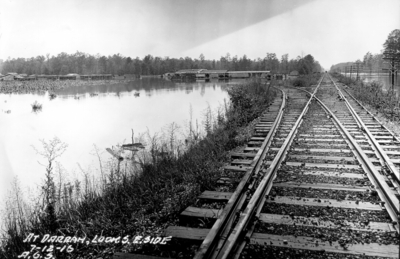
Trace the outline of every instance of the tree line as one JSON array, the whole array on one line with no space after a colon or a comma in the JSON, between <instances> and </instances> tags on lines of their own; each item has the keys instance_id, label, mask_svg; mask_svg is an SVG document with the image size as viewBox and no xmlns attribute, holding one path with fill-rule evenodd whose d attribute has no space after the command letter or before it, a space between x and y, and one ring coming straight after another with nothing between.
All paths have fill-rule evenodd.
<instances>
[{"instance_id":1,"label":"tree line","mask_svg":"<svg viewBox=\"0 0 400 259\"><path fill-rule=\"evenodd\" d=\"M106 74L121 75L126 74L149 75L158 75L183 69L197 69L202 68L212 70L231 70L235 71L248 70L253 70L257 71L266 70L275 73L288 73L295 70L302 74L308 74L314 72L321 72L322 68L312 55L308 55L289 60L289 55L285 54L279 59L275 53L267 53L264 58L250 59L245 55L242 57L232 56L228 53L218 60L207 60L203 54L194 59L187 57L183 58L155 57L151 55L146 55L142 60L138 57L134 58L129 57L125 57L120 54L115 54L111 56L92 55L78 51L72 55L63 52L55 56L46 55L29 58L9 58L3 62L1 70L3 74L14 72L20 74L26 74L65 75L70 73L87 74Z\"/></svg>"},{"instance_id":2,"label":"tree line","mask_svg":"<svg viewBox=\"0 0 400 259\"><path fill-rule=\"evenodd\" d=\"M353 65L353 70L354 70L358 62L360 70L367 72L370 71L381 71L384 66L384 57L389 56L395 60L397 60L398 65L400 62L400 29L396 29L391 32L383 45L384 49L378 54L372 54L371 52L367 52L364 56L362 61L359 59L354 62L350 62L337 64L332 66L330 70L333 72L342 72L349 71L349 67Z\"/></svg>"}]
</instances>

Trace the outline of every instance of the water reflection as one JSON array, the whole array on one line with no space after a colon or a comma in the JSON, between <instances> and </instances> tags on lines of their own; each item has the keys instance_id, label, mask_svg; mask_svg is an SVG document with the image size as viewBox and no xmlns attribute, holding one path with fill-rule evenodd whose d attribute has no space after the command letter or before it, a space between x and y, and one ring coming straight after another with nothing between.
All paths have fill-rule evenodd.
<instances>
[{"instance_id":1,"label":"water reflection","mask_svg":"<svg viewBox=\"0 0 400 259\"><path fill-rule=\"evenodd\" d=\"M190 116L190 108L193 112L193 121L199 120L199 125L203 119L203 112L209 104L212 109L217 109L228 97L226 87L234 82L182 82L176 83L156 78L147 78L123 84L72 87L54 91L56 98L50 98L50 94L0 94L0 116L0 201L4 199L13 177L18 176L21 182L22 188L38 186L43 181L45 169L38 162L43 162L31 146L40 147L40 139L49 140L56 136L70 146L59 160L65 170L65 178L72 178L81 176L81 171L77 164L84 168L90 168L93 173L98 172L98 159L89 153L93 150L93 143L103 152L103 159L109 159L109 154L104 150L119 143L130 142L131 130L135 130L135 135L149 131L153 134L162 130L162 128L174 122L181 126L184 135ZM43 105L40 113L33 113L31 104L36 101Z\"/></svg>"},{"instance_id":2,"label":"water reflection","mask_svg":"<svg viewBox=\"0 0 400 259\"><path fill-rule=\"evenodd\" d=\"M128 93L135 94L133 93L139 91L143 91L146 93L153 91L167 90L170 91L178 91L185 90L186 86L192 87L192 83L185 82L181 83L182 82L177 83L170 81L157 78L145 78L128 82L128 83L113 84L93 85L71 87L54 91L58 95L80 95L88 93L124 93L125 96Z\"/></svg>"},{"instance_id":3,"label":"water reflection","mask_svg":"<svg viewBox=\"0 0 400 259\"><path fill-rule=\"evenodd\" d=\"M371 73L373 74L365 73L361 73L360 76L360 78L367 82L377 81L383 84L384 88L386 91L391 89L392 85L392 81L391 77L387 74L379 73L381 74L377 74ZM397 96L398 94L399 96L400 88L400 81L398 77L398 76L395 75L394 80L394 90Z\"/></svg>"},{"instance_id":4,"label":"water reflection","mask_svg":"<svg viewBox=\"0 0 400 259\"><path fill-rule=\"evenodd\" d=\"M205 95L206 88L211 86L214 91L219 86L222 90L226 90L226 87L231 84L243 83L246 80L237 80L228 82L224 81L214 81L208 82L204 81L188 82L176 82L155 78L147 78L143 79L139 79L129 82L129 83L93 85L81 86L73 86L68 88L55 90L54 92L56 96L62 99L73 98L77 99L89 97L104 97L111 93L115 94L115 96L119 98L123 96L131 96L144 91L145 96L150 97L157 94L163 94L167 92L185 91L186 95L199 90L201 97ZM50 95L51 100L53 99Z\"/></svg>"}]
</instances>

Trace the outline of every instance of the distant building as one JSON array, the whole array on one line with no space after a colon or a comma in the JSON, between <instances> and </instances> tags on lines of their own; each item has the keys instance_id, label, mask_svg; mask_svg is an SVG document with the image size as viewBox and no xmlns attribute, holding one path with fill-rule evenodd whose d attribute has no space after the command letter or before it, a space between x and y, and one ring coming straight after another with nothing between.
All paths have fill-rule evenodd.
<instances>
[{"instance_id":1,"label":"distant building","mask_svg":"<svg viewBox=\"0 0 400 259\"><path fill-rule=\"evenodd\" d=\"M92 74L91 77L92 80L110 80L112 79L112 75L110 74Z\"/></svg>"},{"instance_id":2,"label":"distant building","mask_svg":"<svg viewBox=\"0 0 400 259\"><path fill-rule=\"evenodd\" d=\"M16 76L17 76L17 73L7 73L7 75L6 75L1 78L3 82L4 81L14 81Z\"/></svg>"},{"instance_id":3,"label":"distant building","mask_svg":"<svg viewBox=\"0 0 400 259\"><path fill-rule=\"evenodd\" d=\"M27 80L27 78L23 76L19 75L15 75L14 78L14 80L22 81Z\"/></svg>"},{"instance_id":4,"label":"distant building","mask_svg":"<svg viewBox=\"0 0 400 259\"><path fill-rule=\"evenodd\" d=\"M173 74L172 79L196 79L196 75L207 69L186 69L184 70L180 70L174 73L174 76Z\"/></svg>"},{"instance_id":5,"label":"distant building","mask_svg":"<svg viewBox=\"0 0 400 259\"><path fill-rule=\"evenodd\" d=\"M80 79L80 75L76 73L70 73L66 75L59 75L58 78L60 80L78 80Z\"/></svg>"},{"instance_id":6,"label":"distant building","mask_svg":"<svg viewBox=\"0 0 400 259\"><path fill-rule=\"evenodd\" d=\"M93 74L89 75L81 75L80 78L82 80L110 80L112 79L112 75L110 74Z\"/></svg>"},{"instance_id":7,"label":"distant building","mask_svg":"<svg viewBox=\"0 0 400 259\"><path fill-rule=\"evenodd\" d=\"M278 73L274 75L274 79L277 80L285 80L286 78L286 74L285 74Z\"/></svg>"},{"instance_id":8,"label":"distant building","mask_svg":"<svg viewBox=\"0 0 400 259\"><path fill-rule=\"evenodd\" d=\"M37 80L37 75L35 74L31 75L30 75L26 78L29 80Z\"/></svg>"},{"instance_id":9,"label":"distant building","mask_svg":"<svg viewBox=\"0 0 400 259\"><path fill-rule=\"evenodd\" d=\"M174 73L177 74L196 74L206 70L207 69L183 69L185 70L180 70Z\"/></svg>"},{"instance_id":10,"label":"distant building","mask_svg":"<svg viewBox=\"0 0 400 259\"><path fill-rule=\"evenodd\" d=\"M80 79L80 75L76 73L70 73L66 75L70 80L79 80Z\"/></svg>"},{"instance_id":11,"label":"distant building","mask_svg":"<svg viewBox=\"0 0 400 259\"><path fill-rule=\"evenodd\" d=\"M229 77L228 72L228 70L203 70L196 74L196 79L224 79Z\"/></svg>"},{"instance_id":12,"label":"distant building","mask_svg":"<svg viewBox=\"0 0 400 259\"><path fill-rule=\"evenodd\" d=\"M264 78L269 80L272 78L272 74L268 71L240 71L218 70L196 69L186 69L184 70L180 70L174 73L168 73L164 74L164 78L179 79L197 79L201 80L218 79L241 78L249 78L253 77Z\"/></svg>"},{"instance_id":13,"label":"distant building","mask_svg":"<svg viewBox=\"0 0 400 259\"><path fill-rule=\"evenodd\" d=\"M271 79L271 75L270 71L229 71L228 73L230 78L243 78L258 77L262 78Z\"/></svg>"},{"instance_id":14,"label":"distant building","mask_svg":"<svg viewBox=\"0 0 400 259\"><path fill-rule=\"evenodd\" d=\"M57 80L58 78L58 76L56 75L45 75L41 74L43 75L38 75L37 78L39 80Z\"/></svg>"},{"instance_id":15,"label":"distant building","mask_svg":"<svg viewBox=\"0 0 400 259\"><path fill-rule=\"evenodd\" d=\"M57 79L62 80L75 80L80 79L75 75L61 75L57 77L59 78Z\"/></svg>"},{"instance_id":16,"label":"distant building","mask_svg":"<svg viewBox=\"0 0 400 259\"><path fill-rule=\"evenodd\" d=\"M294 70L290 72L288 77L290 78L288 79L294 79L298 77L299 76L299 72L295 70Z\"/></svg>"}]
</instances>

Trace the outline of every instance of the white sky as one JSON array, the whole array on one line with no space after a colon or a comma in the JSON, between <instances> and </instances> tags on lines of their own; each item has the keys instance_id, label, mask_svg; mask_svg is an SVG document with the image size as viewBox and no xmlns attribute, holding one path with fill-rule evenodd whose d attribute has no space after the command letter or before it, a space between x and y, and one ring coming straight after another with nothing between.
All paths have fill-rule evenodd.
<instances>
[{"instance_id":1,"label":"white sky","mask_svg":"<svg viewBox=\"0 0 400 259\"><path fill-rule=\"evenodd\" d=\"M218 59L228 53L240 56L246 55L250 58L265 57L267 52L276 53L278 57L286 53L292 58L310 53L326 68L339 62L354 61L363 57L366 52L379 53L386 38L392 30L400 28L400 0L394 0L227 0L112 0L37 0L33 1L11 0L0 0L0 59L23 57L27 58L39 55L56 55L62 52L73 53L80 51L91 54L111 55L119 53L124 56L138 57L142 58L149 53L154 56L185 57L198 58L202 52L207 59Z\"/></svg>"}]
</instances>

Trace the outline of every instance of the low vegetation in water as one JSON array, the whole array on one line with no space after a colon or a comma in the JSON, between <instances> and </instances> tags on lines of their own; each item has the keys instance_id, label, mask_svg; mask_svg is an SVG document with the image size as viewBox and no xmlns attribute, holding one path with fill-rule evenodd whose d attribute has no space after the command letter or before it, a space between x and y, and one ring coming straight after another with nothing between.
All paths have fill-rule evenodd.
<instances>
[{"instance_id":1,"label":"low vegetation in water","mask_svg":"<svg viewBox=\"0 0 400 259\"><path fill-rule=\"evenodd\" d=\"M33 112L37 112L42 110L42 104L41 104L36 101L32 104L31 104Z\"/></svg>"},{"instance_id":2,"label":"low vegetation in water","mask_svg":"<svg viewBox=\"0 0 400 259\"><path fill-rule=\"evenodd\" d=\"M38 151L46 160L46 179L41 200L36 201L37 205L29 207L18 195L8 205L5 221L5 231L1 243L0 258L15 258L23 252L31 249L32 243L23 241L31 232L42 237L46 234L67 236L86 237L91 240L97 235L114 237L130 235L161 236L163 228L166 224L176 221L179 213L196 200L197 195L207 189L213 189L221 173L221 168L228 159L228 151L247 142L252 133L246 126L261 114L276 95L275 89L258 80L245 85L236 85L227 89L231 100L215 112L209 108L205 111L204 119L200 124L190 121L186 141L182 144L177 137L177 126L173 124L169 126L163 139L156 135L148 137L145 144L147 149L141 153L137 153L135 159L128 160L131 166L124 166L116 159L105 164L99 157L100 173L99 181L95 182L86 174L83 182L66 183L61 181L62 168L55 159L65 150L66 145L55 138L48 143L43 142L43 151ZM144 247L123 245L120 243L107 245L74 245L71 256L85 258L111 258L114 251L133 252ZM149 249L156 249L156 246L149 245Z\"/></svg>"},{"instance_id":3,"label":"low vegetation in water","mask_svg":"<svg viewBox=\"0 0 400 259\"><path fill-rule=\"evenodd\" d=\"M58 96L54 93L49 93L49 99L52 100L56 98Z\"/></svg>"}]
</instances>

